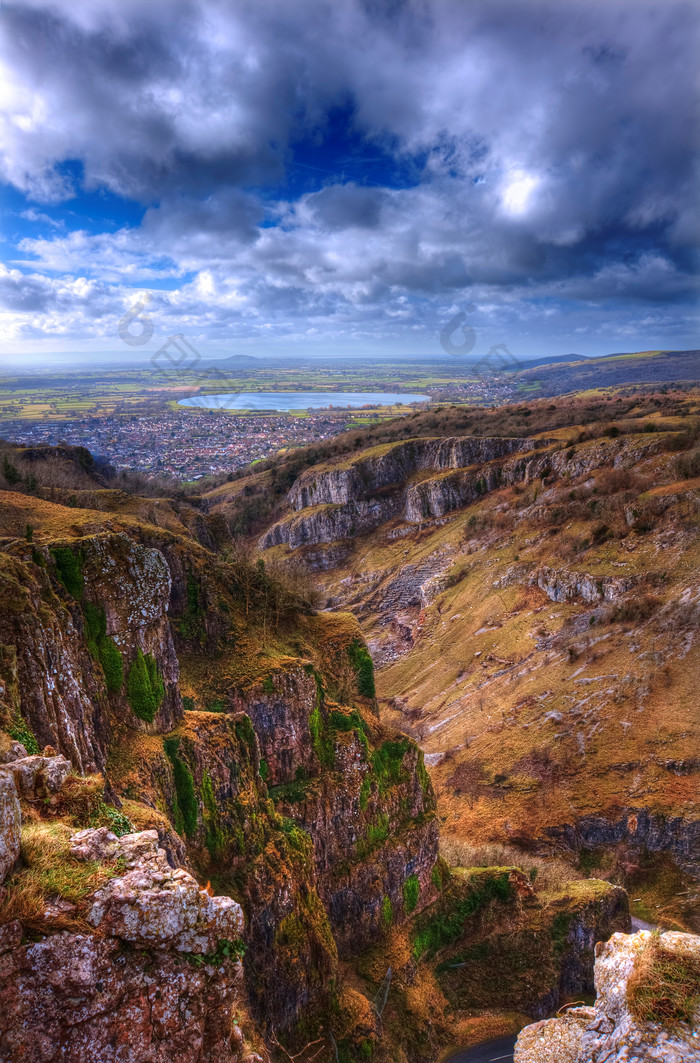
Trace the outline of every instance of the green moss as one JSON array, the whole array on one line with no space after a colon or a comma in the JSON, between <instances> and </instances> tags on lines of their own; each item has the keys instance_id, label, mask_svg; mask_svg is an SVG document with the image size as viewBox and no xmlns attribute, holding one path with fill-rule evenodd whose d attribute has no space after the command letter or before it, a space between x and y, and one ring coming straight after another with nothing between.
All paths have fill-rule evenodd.
<instances>
[{"instance_id":1,"label":"green moss","mask_svg":"<svg viewBox=\"0 0 700 1063\"><path fill-rule=\"evenodd\" d=\"M385 741L380 748L374 751L372 755L372 763L373 771L380 793L384 793L392 786L401 781L402 775L402 765L403 759L410 746L408 738L397 741Z\"/></svg>"},{"instance_id":2,"label":"green moss","mask_svg":"<svg viewBox=\"0 0 700 1063\"><path fill-rule=\"evenodd\" d=\"M56 567L56 575L59 581L77 601L83 596L84 582L82 569L83 563L83 554L79 551L74 552L70 547L54 547L51 551Z\"/></svg>"},{"instance_id":3,"label":"green moss","mask_svg":"<svg viewBox=\"0 0 700 1063\"><path fill-rule=\"evenodd\" d=\"M40 753L40 748L37 740L32 730L22 716L18 713L7 730L10 737L24 746L29 755L35 755Z\"/></svg>"},{"instance_id":4,"label":"green moss","mask_svg":"<svg viewBox=\"0 0 700 1063\"><path fill-rule=\"evenodd\" d=\"M374 700L375 694L375 685L373 661L364 643L359 639L355 639L348 647L348 655L357 677L357 686L359 694Z\"/></svg>"},{"instance_id":5,"label":"green moss","mask_svg":"<svg viewBox=\"0 0 700 1063\"><path fill-rule=\"evenodd\" d=\"M205 610L201 598L199 585L194 575L190 571L186 578L186 603L183 615L178 624L178 629L183 638L203 640L206 633L204 625Z\"/></svg>"},{"instance_id":6,"label":"green moss","mask_svg":"<svg viewBox=\"0 0 700 1063\"><path fill-rule=\"evenodd\" d=\"M364 837L357 842L356 848L356 852L358 859L363 860L375 849L385 842L389 835L389 818L386 813L382 813L377 816L376 820L368 825Z\"/></svg>"},{"instance_id":7,"label":"green moss","mask_svg":"<svg viewBox=\"0 0 700 1063\"><path fill-rule=\"evenodd\" d=\"M123 664L121 654L113 640L106 635L106 618L104 608L96 606L92 603L86 601L82 607L85 620L85 631L87 644L91 654L101 664L105 677L106 686L110 693L117 693L123 686Z\"/></svg>"},{"instance_id":8,"label":"green moss","mask_svg":"<svg viewBox=\"0 0 700 1063\"><path fill-rule=\"evenodd\" d=\"M317 702L309 717L309 727L313 749L321 765L330 769L334 768L335 758L335 750L333 741L327 731L319 702Z\"/></svg>"},{"instance_id":9,"label":"green moss","mask_svg":"<svg viewBox=\"0 0 700 1063\"><path fill-rule=\"evenodd\" d=\"M235 732L244 752L247 751L249 758L254 761L257 754L257 747L256 736L250 718L244 714L235 724Z\"/></svg>"},{"instance_id":10,"label":"green moss","mask_svg":"<svg viewBox=\"0 0 700 1063\"><path fill-rule=\"evenodd\" d=\"M216 859L224 849L225 843L225 835L221 828L220 815L215 796L212 781L209 773L205 770L202 777L201 793L205 831L205 843L212 860Z\"/></svg>"},{"instance_id":11,"label":"green moss","mask_svg":"<svg viewBox=\"0 0 700 1063\"><path fill-rule=\"evenodd\" d=\"M286 783L273 787L269 788L269 794L274 804L283 801L291 804L300 802L306 800L309 782L307 771L299 765L296 772L296 778Z\"/></svg>"},{"instance_id":12,"label":"green moss","mask_svg":"<svg viewBox=\"0 0 700 1063\"><path fill-rule=\"evenodd\" d=\"M270 771L269 766L267 762L264 758L261 758L259 766L259 773L262 779L267 783L270 776Z\"/></svg>"},{"instance_id":13,"label":"green moss","mask_svg":"<svg viewBox=\"0 0 700 1063\"><path fill-rule=\"evenodd\" d=\"M420 959L423 955L433 955L441 949L462 937L467 920L493 900L507 901L513 898L513 889L507 872L496 872L489 874L481 875L466 885L466 893L463 889L438 903L437 912L434 908L421 919L414 935L413 954L416 959Z\"/></svg>"},{"instance_id":14,"label":"green moss","mask_svg":"<svg viewBox=\"0 0 700 1063\"><path fill-rule=\"evenodd\" d=\"M144 655L139 648L130 668L127 683L127 690L129 703L135 714L141 719L147 722L152 722L163 700L164 694L164 686L162 678L158 671L155 659L149 654Z\"/></svg>"},{"instance_id":15,"label":"green moss","mask_svg":"<svg viewBox=\"0 0 700 1063\"><path fill-rule=\"evenodd\" d=\"M197 828L198 810L198 804L196 799L193 776L187 765L179 755L180 740L176 738L165 739L163 746L172 766L175 797L173 811L176 829L190 838L195 834Z\"/></svg>"},{"instance_id":16,"label":"green moss","mask_svg":"<svg viewBox=\"0 0 700 1063\"><path fill-rule=\"evenodd\" d=\"M310 835L293 820L287 817L281 817L281 829L287 840L292 850L303 856L305 862L310 859L313 851L313 844Z\"/></svg>"},{"instance_id":17,"label":"green moss","mask_svg":"<svg viewBox=\"0 0 700 1063\"><path fill-rule=\"evenodd\" d=\"M381 909L381 917L382 927L385 929L389 929L393 922L393 911L391 901L389 897L385 895L382 900Z\"/></svg>"},{"instance_id":18,"label":"green moss","mask_svg":"<svg viewBox=\"0 0 700 1063\"><path fill-rule=\"evenodd\" d=\"M420 894L420 884L417 876L413 874L406 879L403 886L403 892L404 908L407 914L411 914L417 906Z\"/></svg>"},{"instance_id":19,"label":"green moss","mask_svg":"<svg viewBox=\"0 0 700 1063\"><path fill-rule=\"evenodd\" d=\"M420 751L418 756L417 767L417 772L420 783L424 801L428 799L431 793L431 781L424 763L424 755L422 751Z\"/></svg>"},{"instance_id":20,"label":"green moss","mask_svg":"<svg viewBox=\"0 0 700 1063\"><path fill-rule=\"evenodd\" d=\"M556 914L552 922L551 933L553 947L556 953L561 953L566 947L569 931L572 919L572 913L568 912L561 912Z\"/></svg>"},{"instance_id":21,"label":"green moss","mask_svg":"<svg viewBox=\"0 0 700 1063\"><path fill-rule=\"evenodd\" d=\"M272 695L274 692L274 684L273 680L271 676L266 676L262 682L262 688L265 694Z\"/></svg>"}]
</instances>

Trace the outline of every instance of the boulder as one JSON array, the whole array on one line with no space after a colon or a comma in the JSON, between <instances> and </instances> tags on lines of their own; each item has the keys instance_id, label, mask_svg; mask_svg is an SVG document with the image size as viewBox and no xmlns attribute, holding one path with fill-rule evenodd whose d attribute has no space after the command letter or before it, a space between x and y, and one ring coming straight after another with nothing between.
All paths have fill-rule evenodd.
<instances>
[{"instance_id":1,"label":"boulder","mask_svg":"<svg viewBox=\"0 0 700 1063\"><path fill-rule=\"evenodd\" d=\"M9 871L13 868L19 856L20 850L21 820L20 807L17 792L14 781L11 775L5 771L0 771L0 883L4 880Z\"/></svg>"},{"instance_id":2,"label":"boulder","mask_svg":"<svg viewBox=\"0 0 700 1063\"><path fill-rule=\"evenodd\" d=\"M641 931L635 935L613 934L609 941L599 943L596 949L595 982L597 996L595 1008L576 1008L559 1017L528 1026L521 1032L515 1048L514 1063L700 1063L700 1015L696 1015L692 1026L680 1023L671 1030L660 1024L638 1021L630 1010L627 997L629 980L652 936L649 931ZM700 937L674 932L661 934L660 943L666 953L700 959Z\"/></svg>"}]
</instances>

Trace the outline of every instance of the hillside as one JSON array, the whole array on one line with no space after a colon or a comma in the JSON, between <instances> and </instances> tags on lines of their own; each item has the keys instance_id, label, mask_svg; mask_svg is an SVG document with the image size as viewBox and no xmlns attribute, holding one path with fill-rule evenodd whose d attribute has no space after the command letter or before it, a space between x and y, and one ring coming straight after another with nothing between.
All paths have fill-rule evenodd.
<instances>
[{"instance_id":1,"label":"hillside","mask_svg":"<svg viewBox=\"0 0 700 1063\"><path fill-rule=\"evenodd\" d=\"M515 380L518 386L537 396L554 396L591 389L596 390L624 386L654 385L658 387L671 383L675 386L697 384L700 374L700 350L676 351L650 351L612 354L596 358L563 360L556 360L564 364L540 363L534 367L526 367L516 374Z\"/></svg>"},{"instance_id":2,"label":"hillside","mask_svg":"<svg viewBox=\"0 0 700 1063\"><path fill-rule=\"evenodd\" d=\"M433 787L417 742L378 715L373 664L357 620L350 612L317 612L297 574L247 554L229 535L226 521L205 499L147 498L110 485L82 453L50 448L28 460L25 449L8 447L0 503L0 821L0 993L8 1020L0 1033L3 1059L57 1060L111 1059L115 1044L132 1062L251 1063L298 1059L427 1063L456 1043L519 1028L591 988L593 946L630 924L626 893L601 881L569 883L567 871L530 860L530 878L513 862L454 869L438 854L439 824ZM485 986L479 973L485 951L502 975ZM507 975L524 937L530 943L518 962L526 980ZM391 993L382 990L391 962Z\"/></svg>"},{"instance_id":3,"label":"hillside","mask_svg":"<svg viewBox=\"0 0 700 1063\"><path fill-rule=\"evenodd\" d=\"M466 846L477 860L481 846L495 844L563 856L580 871L627 884L639 913L672 926L697 926L697 881L700 853L700 823L697 810L700 752L697 724L698 524L700 485L698 398L696 391L624 394L581 396L473 414L459 435L461 410L426 414L395 428L401 440L355 446L299 473L273 523L257 540L267 562L307 572L327 610L349 610L357 617L375 660L381 717L411 734L423 749L436 790L444 837ZM255 476L245 481L247 496L224 484L208 498L230 523L257 490Z\"/></svg>"}]
</instances>

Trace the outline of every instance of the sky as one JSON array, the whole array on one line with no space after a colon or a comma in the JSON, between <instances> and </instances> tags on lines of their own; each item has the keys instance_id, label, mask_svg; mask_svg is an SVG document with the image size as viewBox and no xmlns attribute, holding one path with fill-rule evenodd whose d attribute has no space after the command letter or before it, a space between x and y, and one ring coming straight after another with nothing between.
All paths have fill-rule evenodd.
<instances>
[{"instance_id":1,"label":"sky","mask_svg":"<svg viewBox=\"0 0 700 1063\"><path fill-rule=\"evenodd\" d=\"M132 359L146 355L177 333L206 355L441 356L439 333L458 313L466 314L475 357L502 342L517 356L699 347L697 261L700 232L697 57L700 52L700 7L697 2L628 0L235 0L27 0L0 5L0 347L34 365L60 354ZM149 317L146 327L121 323L148 344L121 339L120 322L137 303Z\"/></svg>"}]
</instances>

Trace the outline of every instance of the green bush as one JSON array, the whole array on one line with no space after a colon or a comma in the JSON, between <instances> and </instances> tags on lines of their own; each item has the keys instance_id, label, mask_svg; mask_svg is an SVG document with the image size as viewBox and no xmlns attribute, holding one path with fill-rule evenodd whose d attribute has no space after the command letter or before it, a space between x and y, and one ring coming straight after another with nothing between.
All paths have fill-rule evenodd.
<instances>
[{"instance_id":1,"label":"green bush","mask_svg":"<svg viewBox=\"0 0 700 1063\"><path fill-rule=\"evenodd\" d=\"M363 696L374 699L375 695L375 685L373 661L364 643L359 639L355 639L348 647L348 655L357 677L358 692Z\"/></svg>"},{"instance_id":2,"label":"green bush","mask_svg":"<svg viewBox=\"0 0 700 1063\"><path fill-rule=\"evenodd\" d=\"M97 804L90 820L91 826L107 826L117 837L136 832L136 827L126 814L122 812L115 807L100 800Z\"/></svg>"},{"instance_id":3,"label":"green bush","mask_svg":"<svg viewBox=\"0 0 700 1063\"><path fill-rule=\"evenodd\" d=\"M159 673L155 659L149 654L144 655L138 648L137 655L130 668L127 683L127 692L130 705L135 714L141 719L147 722L152 722L163 700L164 694L164 686L162 677Z\"/></svg>"},{"instance_id":4,"label":"green bush","mask_svg":"<svg viewBox=\"0 0 700 1063\"><path fill-rule=\"evenodd\" d=\"M117 693L123 687L123 666L122 655L113 640L105 636L98 644L99 659L103 669L107 690L111 693Z\"/></svg>"},{"instance_id":5,"label":"green bush","mask_svg":"<svg viewBox=\"0 0 700 1063\"><path fill-rule=\"evenodd\" d=\"M164 740L164 749L172 765L175 794L173 805L173 811L176 829L190 838L195 834L197 828L198 806L195 793L193 776L187 765L179 755L180 739L173 738Z\"/></svg>"},{"instance_id":6,"label":"green bush","mask_svg":"<svg viewBox=\"0 0 700 1063\"><path fill-rule=\"evenodd\" d=\"M416 908L419 899L420 891L420 884L417 876L413 874L405 880L403 887L403 892L404 908L407 914L411 914Z\"/></svg>"},{"instance_id":7,"label":"green bush","mask_svg":"<svg viewBox=\"0 0 700 1063\"><path fill-rule=\"evenodd\" d=\"M82 570L83 560L80 552L74 552L70 547L56 547L51 550L55 563L57 579L77 601L83 596L84 582Z\"/></svg>"},{"instance_id":8,"label":"green bush","mask_svg":"<svg viewBox=\"0 0 700 1063\"><path fill-rule=\"evenodd\" d=\"M322 766L333 769L335 761L335 751L333 739L328 733L318 702L309 717L309 726L313 748Z\"/></svg>"}]
</instances>

